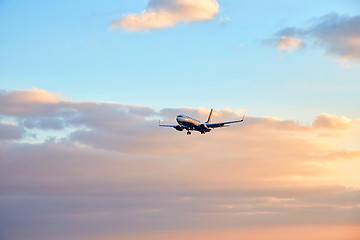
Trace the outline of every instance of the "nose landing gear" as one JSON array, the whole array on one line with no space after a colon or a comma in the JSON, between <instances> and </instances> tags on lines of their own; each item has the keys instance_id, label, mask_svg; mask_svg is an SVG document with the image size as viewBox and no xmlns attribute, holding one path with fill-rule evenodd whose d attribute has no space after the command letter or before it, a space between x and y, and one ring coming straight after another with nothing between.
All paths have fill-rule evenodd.
<instances>
[{"instance_id":1,"label":"nose landing gear","mask_svg":"<svg viewBox=\"0 0 360 240\"><path fill-rule=\"evenodd\" d=\"M189 131L188 130L187 135L191 135L191 132Z\"/></svg>"}]
</instances>

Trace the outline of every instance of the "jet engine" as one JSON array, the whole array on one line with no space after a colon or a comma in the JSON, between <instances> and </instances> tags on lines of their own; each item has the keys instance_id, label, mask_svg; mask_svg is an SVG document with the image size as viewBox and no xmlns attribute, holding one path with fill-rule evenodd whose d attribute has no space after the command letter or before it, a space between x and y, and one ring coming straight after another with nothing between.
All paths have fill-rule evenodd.
<instances>
[{"instance_id":1,"label":"jet engine","mask_svg":"<svg viewBox=\"0 0 360 240\"><path fill-rule=\"evenodd\" d=\"M179 131L183 131L184 129L182 126L178 125L174 128Z\"/></svg>"}]
</instances>

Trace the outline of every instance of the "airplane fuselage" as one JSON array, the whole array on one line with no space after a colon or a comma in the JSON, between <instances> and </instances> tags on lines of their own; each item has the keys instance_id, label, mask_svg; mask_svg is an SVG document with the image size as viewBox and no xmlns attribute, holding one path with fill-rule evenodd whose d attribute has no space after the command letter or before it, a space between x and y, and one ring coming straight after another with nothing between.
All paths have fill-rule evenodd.
<instances>
[{"instance_id":1,"label":"airplane fuselage","mask_svg":"<svg viewBox=\"0 0 360 240\"><path fill-rule=\"evenodd\" d=\"M200 121L191 117L184 115L178 115L176 118L177 123L178 121L179 126L183 128L183 129L192 130L198 131L202 133L209 132L211 131L211 129L207 127L205 123L203 123Z\"/></svg>"}]
</instances>

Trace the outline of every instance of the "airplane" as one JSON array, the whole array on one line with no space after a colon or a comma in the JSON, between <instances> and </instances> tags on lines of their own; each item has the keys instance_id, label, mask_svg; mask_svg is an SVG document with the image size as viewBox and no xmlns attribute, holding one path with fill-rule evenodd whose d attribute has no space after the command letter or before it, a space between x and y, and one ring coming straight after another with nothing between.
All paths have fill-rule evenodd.
<instances>
[{"instance_id":1,"label":"airplane","mask_svg":"<svg viewBox=\"0 0 360 240\"><path fill-rule=\"evenodd\" d=\"M203 122L200 121L191 117L184 115L178 115L176 118L177 123L178 121L178 125L161 125L159 120L159 126L162 127L172 127L179 131L183 131L185 128L187 131L187 135L191 135L191 131L198 131L202 134L205 134L206 132L210 132L212 129L222 127L226 127L230 126L228 124L243 122L245 117L245 114L241 120L231 121L228 122L212 123L213 108L211 110L207 121L203 123Z\"/></svg>"}]
</instances>

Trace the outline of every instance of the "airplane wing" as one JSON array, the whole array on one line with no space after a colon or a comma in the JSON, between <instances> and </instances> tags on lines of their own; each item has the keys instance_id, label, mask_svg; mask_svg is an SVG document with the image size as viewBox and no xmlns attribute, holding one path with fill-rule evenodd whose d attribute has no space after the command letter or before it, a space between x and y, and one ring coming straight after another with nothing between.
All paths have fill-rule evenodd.
<instances>
[{"instance_id":1,"label":"airplane wing","mask_svg":"<svg viewBox=\"0 0 360 240\"><path fill-rule=\"evenodd\" d=\"M159 120L159 124L157 124L161 127L171 127L175 128L179 125L164 125L160 124L161 120Z\"/></svg>"},{"instance_id":2,"label":"airplane wing","mask_svg":"<svg viewBox=\"0 0 360 240\"><path fill-rule=\"evenodd\" d=\"M178 126L179 125L158 125L161 127L173 127L174 128Z\"/></svg>"},{"instance_id":3,"label":"airplane wing","mask_svg":"<svg viewBox=\"0 0 360 240\"><path fill-rule=\"evenodd\" d=\"M245 115L244 115L242 119L243 120L232 121L226 122L216 123L206 124L207 127L212 128L226 127L229 124L243 122Z\"/></svg>"}]
</instances>

